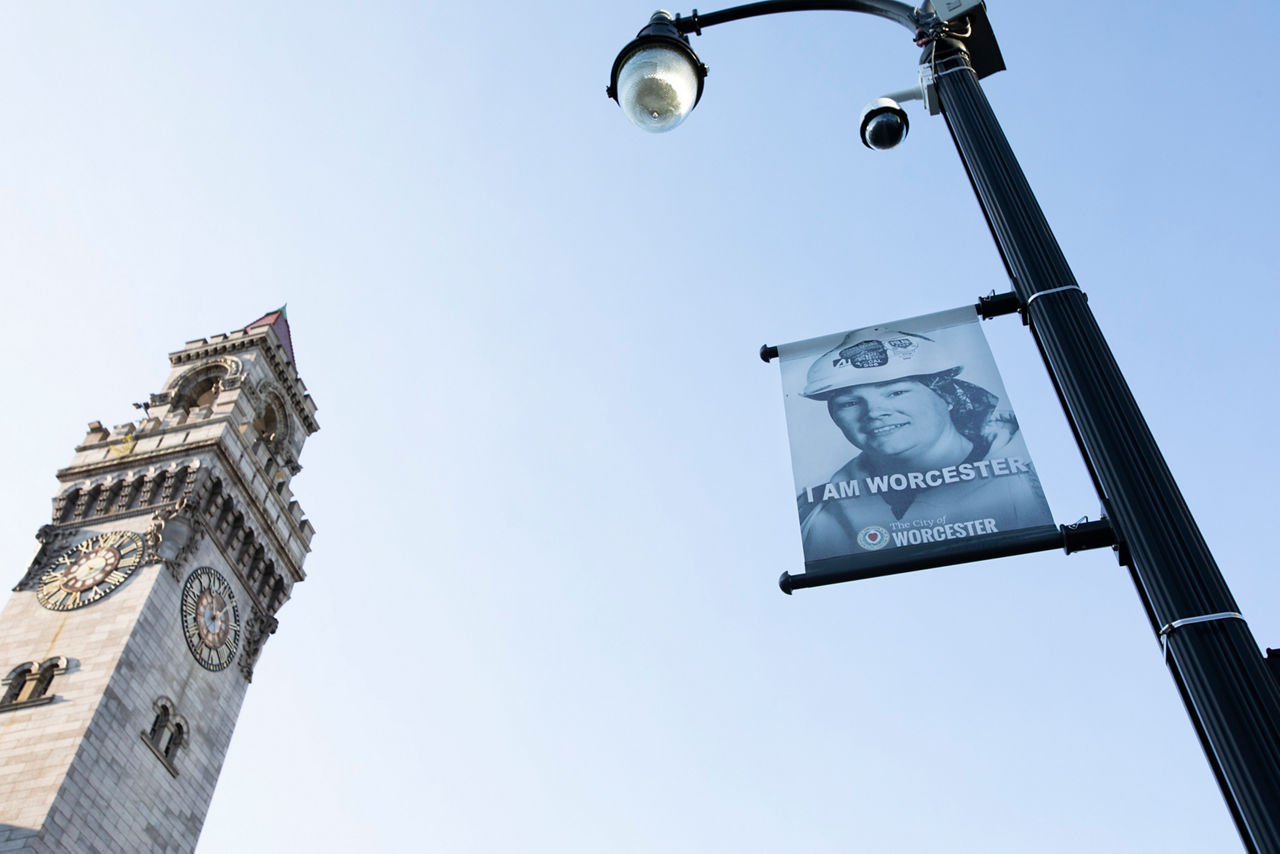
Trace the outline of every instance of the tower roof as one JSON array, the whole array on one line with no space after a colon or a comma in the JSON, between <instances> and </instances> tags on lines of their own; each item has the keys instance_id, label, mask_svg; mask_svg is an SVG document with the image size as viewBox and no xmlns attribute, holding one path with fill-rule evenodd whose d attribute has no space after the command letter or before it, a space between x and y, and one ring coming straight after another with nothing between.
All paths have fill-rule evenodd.
<instances>
[{"instance_id":1,"label":"tower roof","mask_svg":"<svg viewBox=\"0 0 1280 854\"><path fill-rule=\"evenodd\" d=\"M247 331L254 328L265 326L271 327L276 333L277 337L284 348L291 362L297 365L292 345L289 325L285 305L275 310L271 311L247 325L244 329Z\"/></svg>"}]
</instances>

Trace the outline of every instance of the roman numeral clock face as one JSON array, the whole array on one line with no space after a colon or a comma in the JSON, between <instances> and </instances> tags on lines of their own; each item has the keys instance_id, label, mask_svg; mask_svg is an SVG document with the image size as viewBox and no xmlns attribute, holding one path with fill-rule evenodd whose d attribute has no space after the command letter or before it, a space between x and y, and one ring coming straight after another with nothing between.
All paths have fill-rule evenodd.
<instances>
[{"instance_id":1,"label":"roman numeral clock face","mask_svg":"<svg viewBox=\"0 0 1280 854\"><path fill-rule=\"evenodd\" d=\"M211 567L201 567L192 572L185 582L181 599L181 618L183 631L188 647L198 663L208 671L222 671L233 661L240 634L239 612L233 589L224 577Z\"/></svg>"},{"instance_id":2,"label":"roman numeral clock face","mask_svg":"<svg viewBox=\"0 0 1280 854\"><path fill-rule=\"evenodd\" d=\"M67 611L86 606L100 600L121 585L139 565L145 552L143 537L136 533L127 531L117 531L97 535L84 540L57 559L52 566L40 579L36 593L38 602L48 610Z\"/></svg>"}]
</instances>

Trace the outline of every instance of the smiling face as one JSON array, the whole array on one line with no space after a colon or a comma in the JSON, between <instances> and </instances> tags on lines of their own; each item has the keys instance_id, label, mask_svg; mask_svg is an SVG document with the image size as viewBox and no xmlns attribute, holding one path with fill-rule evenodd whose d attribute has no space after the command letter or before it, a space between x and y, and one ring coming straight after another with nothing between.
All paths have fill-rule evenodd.
<instances>
[{"instance_id":1,"label":"smiling face","mask_svg":"<svg viewBox=\"0 0 1280 854\"><path fill-rule=\"evenodd\" d=\"M886 456L907 458L927 454L957 432L950 419L950 405L941 397L913 378L882 383L854 386L835 393L828 401L829 413L848 441L865 452Z\"/></svg>"}]
</instances>

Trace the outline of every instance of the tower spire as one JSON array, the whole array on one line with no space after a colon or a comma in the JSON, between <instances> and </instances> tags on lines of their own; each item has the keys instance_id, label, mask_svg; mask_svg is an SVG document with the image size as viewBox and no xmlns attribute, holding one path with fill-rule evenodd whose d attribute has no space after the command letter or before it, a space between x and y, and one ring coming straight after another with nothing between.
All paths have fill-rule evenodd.
<instances>
[{"instance_id":1,"label":"tower spire","mask_svg":"<svg viewBox=\"0 0 1280 854\"><path fill-rule=\"evenodd\" d=\"M271 327L275 332L280 343L284 348L291 362L296 366L296 360L291 339L290 329L287 316L287 303L276 309L268 312L258 319L245 326L244 330L265 326Z\"/></svg>"}]
</instances>

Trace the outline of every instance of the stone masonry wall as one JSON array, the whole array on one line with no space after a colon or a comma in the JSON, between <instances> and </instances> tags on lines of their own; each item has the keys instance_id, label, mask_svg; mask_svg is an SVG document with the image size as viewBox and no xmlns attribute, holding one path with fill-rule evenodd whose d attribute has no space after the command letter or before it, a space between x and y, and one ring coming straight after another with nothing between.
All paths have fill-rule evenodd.
<instances>
[{"instance_id":1,"label":"stone masonry wall","mask_svg":"<svg viewBox=\"0 0 1280 854\"><path fill-rule=\"evenodd\" d=\"M120 613L106 620L84 619L88 613L46 614L66 621L54 644L116 646L117 654L97 660L75 648L61 654L88 662L94 677L72 691L72 673L66 677L66 695L56 679L53 687L67 702L4 714L28 716L0 740L0 851L192 851L198 837L248 684L236 666L217 672L204 671L191 655L182 632L179 603L182 584L157 564L141 569L115 593L83 612L106 606L119 596ZM172 762L173 774L144 738L156 717L155 700L166 697L190 727ZM247 596L214 547L205 543L184 563L179 574L183 580L197 566L212 566L232 583L245 621ZM56 759L42 760L49 732L58 733ZM101 636L81 638L74 630L77 616ZM12 624L8 610L0 620L7 625L31 625L36 614L25 614ZM92 697L100 690L102 700L89 711L80 690ZM43 612L31 593L22 593L22 599ZM38 781L26 778L28 767L40 772ZM11 771L8 753L18 759ZM117 633L102 632L104 622Z\"/></svg>"},{"instance_id":2,"label":"stone masonry wall","mask_svg":"<svg viewBox=\"0 0 1280 854\"><path fill-rule=\"evenodd\" d=\"M158 567L141 567L112 595L90 606L70 612L49 611L39 605L34 591L15 592L0 616L0 668L5 672L27 660L40 661L59 654L68 660L68 672L55 677L48 693L56 697L51 704L0 713L0 852L14 828L39 829L82 740L118 660L159 571ZM123 525L86 528L79 539L108 530L121 530Z\"/></svg>"}]
</instances>

